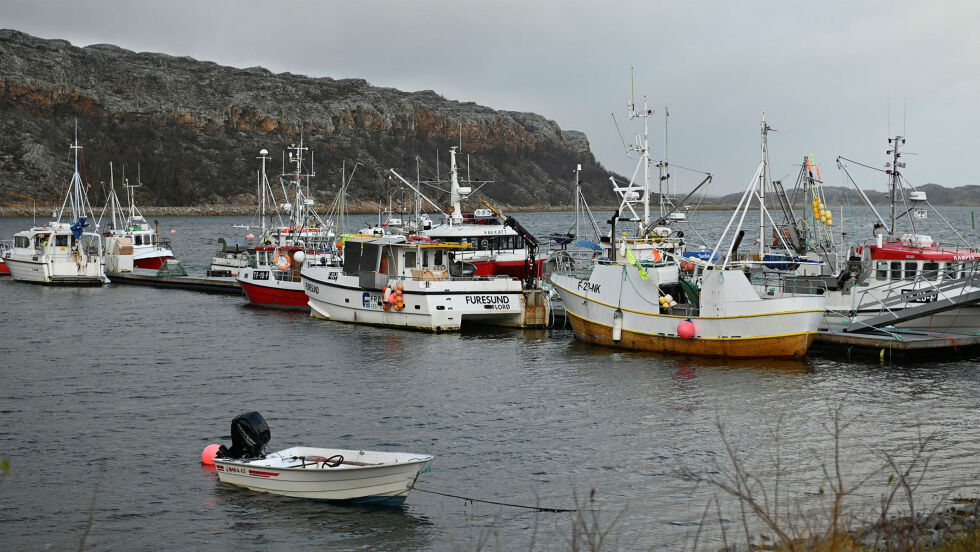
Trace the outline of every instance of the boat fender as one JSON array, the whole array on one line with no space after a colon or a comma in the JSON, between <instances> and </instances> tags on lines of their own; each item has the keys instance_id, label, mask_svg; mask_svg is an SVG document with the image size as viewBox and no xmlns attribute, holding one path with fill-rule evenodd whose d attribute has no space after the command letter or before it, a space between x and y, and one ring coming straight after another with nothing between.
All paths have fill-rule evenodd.
<instances>
[{"instance_id":1,"label":"boat fender","mask_svg":"<svg viewBox=\"0 0 980 552\"><path fill-rule=\"evenodd\" d=\"M690 339L695 336L696 330L695 326L689 318L679 323L677 330L678 335L683 339Z\"/></svg>"},{"instance_id":2,"label":"boat fender","mask_svg":"<svg viewBox=\"0 0 980 552\"><path fill-rule=\"evenodd\" d=\"M214 459L216 456L221 445L217 444L210 444L203 449L201 456L201 463L205 465L215 465Z\"/></svg>"},{"instance_id":3,"label":"boat fender","mask_svg":"<svg viewBox=\"0 0 980 552\"><path fill-rule=\"evenodd\" d=\"M388 302L392 292L391 288L386 286L384 289L383 294L383 302L387 303Z\"/></svg>"},{"instance_id":4,"label":"boat fender","mask_svg":"<svg viewBox=\"0 0 980 552\"><path fill-rule=\"evenodd\" d=\"M274 257L274 262L275 266L281 270L287 270L290 266L290 261L288 255L282 252L277 251Z\"/></svg>"},{"instance_id":5,"label":"boat fender","mask_svg":"<svg viewBox=\"0 0 980 552\"><path fill-rule=\"evenodd\" d=\"M623 311L620 309L618 307L613 316L612 337L613 341L617 343L621 341L623 325Z\"/></svg>"}]
</instances>

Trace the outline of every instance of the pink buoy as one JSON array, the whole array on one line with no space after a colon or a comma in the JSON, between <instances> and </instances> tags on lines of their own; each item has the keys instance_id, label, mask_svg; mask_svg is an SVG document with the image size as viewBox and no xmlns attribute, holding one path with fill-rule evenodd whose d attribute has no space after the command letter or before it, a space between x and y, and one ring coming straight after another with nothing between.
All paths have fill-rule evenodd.
<instances>
[{"instance_id":1,"label":"pink buoy","mask_svg":"<svg viewBox=\"0 0 980 552\"><path fill-rule=\"evenodd\" d=\"M254 239L254 234L251 234L251 233L246 236L247 239Z\"/></svg>"},{"instance_id":2,"label":"pink buoy","mask_svg":"<svg viewBox=\"0 0 980 552\"><path fill-rule=\"evenodd\" d=\"M677 331L678 335L683 339L689 339L695 336L696 330L695 326L692 321L688 319L683 321L678 324Z\"/></svg>"},{"instance_id":3,"label":"pink buoy","mask_svg":"<svg viewBox=\"0 0 980 552\"><path fill-rule=\"evenodd\" d=\"M176 231L177 230L173 229L172 228L171 233L176 233Z\"/></svg>"},{"instance_id":4,"label":"pink buoy","mask_svg":"<svg viewBox=\"0 0 980 552\"><path fill-rule=\"evenodd\" d=\"M213 465L215 464L214 460L221 445L217 444L212 444L205 447L201 455L201 463L205 465Z\"/></svg>"}]
</instances>

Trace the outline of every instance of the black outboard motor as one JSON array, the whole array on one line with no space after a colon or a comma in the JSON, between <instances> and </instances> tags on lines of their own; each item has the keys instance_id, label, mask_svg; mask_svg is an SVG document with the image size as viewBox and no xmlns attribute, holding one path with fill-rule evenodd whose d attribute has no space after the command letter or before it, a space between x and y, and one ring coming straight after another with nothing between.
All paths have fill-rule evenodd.
<instances>
[{"instance_id":1,"label":"black outboard motor","mask_svg":"<svg viewBox=\"0 0 980 552\"><path fill-rule=\"evenodd\" d=\"M231 427L232 445L229 449L222 445L217 452L217 457L221 458L242 459L264 458L263 448L269 443L271 437L269 427L260 413L254 411L239 415L231 421Z\"/></svg>"}]
</instances>

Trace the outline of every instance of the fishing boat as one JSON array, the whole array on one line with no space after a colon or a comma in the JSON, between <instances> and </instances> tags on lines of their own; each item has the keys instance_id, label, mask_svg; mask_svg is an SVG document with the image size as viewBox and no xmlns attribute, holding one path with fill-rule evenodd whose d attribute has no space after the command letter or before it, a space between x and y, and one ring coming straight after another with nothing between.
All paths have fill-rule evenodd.
<instances>
[{"instance_id":1,"label":"fishing boat","mask_svg":"<svg viewBox=\"0 0 980 552\"><path fill-rule=\"evenodd\" d=\"M301 310L309 310L308 300L299 274L303 266L325 265L333 260L333 233L332 224L321 219L313 209L314 201L303 192L303 179L312 178L315 174L310 166L309 172L304 173L304 154L307 149L301 141L299 145L290 146L289 161L296 166L287 183L292 189L293 202L282 205L290 213L286 226L281 228L267 229L263 215L260 241L251 253L249 265L241 268L236 278L243 290L250 304L265 307ZM267 150L260 151L261 165L260 176L263 188L271 195L271 190L266 175Z\"/></svg>"},{"instance_id":2,"label":"fishing boat","mask_svg":"<svg viewBox=\"0 0 980 552\"><path fill-rule=\"evenodd\" d=\"M760 165L713 251L705 259L665 254L654 260L640 260L629 246L623 248L625 258L618 257L620 247L611 248L611 259L601 261L581 272L553 272L551 281L560 297L576 337L583 341L608 346L676 354L741 358L801 358L812 344L823 316L825 303L823 296L798 293L783 287L781 279L763 281L749 277L752 261L739 261L738 249L745 232L741 227L751 204L758 199L762 218L768 216L758 187L764 180L764 160ZM763 160L765 156L765 134L768 128L763 119Z\"/></svg>"},{"instance_id":3,"label":"fishing boat","mask_svg":"<svg viewBox=\"0 0 980 552\"><path fill-rule=\"evenodd\" d=\"M361 237L349 239L343 244L343 266L307 266L302 269L301 275L313 317L347 322L438 331L459 330L464 323L479 323L515 327L528 327L528 319L546 321L547 317L530 316L525 310L547 309L534 299L527 305L521 281L505 276L476 276L474 267L461 255L471 244L443 243L427 238L407 238L403 236Z\"/></svg>"},{"instance_id":4,"label":"fishing boat","mask_svg":"<svg viewBox=\"0 0 980 552\"><path fill-rule=\"evenodd\" d=\"M475 266L475 276L508 276L523 280L528 243L490 209L477 209L468 213L463 212L463 202L475 191L471 186L461 186L457 162L457 147L450 147L450 179L449 183L450 207L442 222L434 225L420 212L411 220L419 221L421 225L411 228L416 234L445 243L468 244L468 248L459 253L462 260ZM419 195L418 206L423 198L437 208L436 204L424 197L418 189L392 169L393 174ZM539 279L545 258L534 257L534 273Z\"/></svg>"},{"instance_id":5,"label":"fishing boat","mask_svg":"<svg viewBox=\"0 0 980 552\"><path fill-rule=\"evenodd\" d=\"M56 221L15 233L13 247L3 256L13 280L52 285L68 285L77 286L105 284L109 281L104 272L104 262L102 236L96 233L87 231L90 209L79 172L78 151L82 148L78 144L76 123L75 143L70 147L74 154L74 172L63 204ZM68 217L74 222L63 222L62 219Z\"/></svg>"},{"instance_id":6,"label":"fishing boat","mask_svg":"<svg viewBox=\"0 0 980 552\"><path fill-rule=\"evenodd\" d=\"M264 451L270 439L270 430L259 412L248 412L232 420L232 444L230 448L218 447L212 459L219 481L261 492L297 498L383 505L402 505L422 472L428 470L433 459L431 455L408 453L308 447L300 446L273 452Z\"/></svg>"},{"instance_id":7,"label":"fishing boat","mask_svg":"<svg viewBox=\"0 0 980 552\"><path fill-rule=\"evenodd\" d=\"M951 307L927 315L895 323L901 328L974 335L980 328L980 307L974 297L980 292L978 285L980 253L939 211L929 204L926 193L905 184L901 169L905 168L901 150L906 140L900 135L888 139L890 157L883 171L888 177L891 216L883 217L848 170L848 158L838 157L838 164L875 217L871 237L854 245L847 256L854 281L850 286L827 292L828 310L834 317L849 319L851 325L858 327L866 320L880 317L886 312L894 314L930 303ZM958 237L963 245L945 245L937 243L917 227L930 211L936 213L952 233ZM903 218L908 231L898 230Z\"/></svg>"},{"instance_id":8,"label":"fishing boat","mask_svg":"<svg viewBox=\"0 0 980 552\"><path fill-rule=\"evenodd\" d=\"M123 184L127 191L128 207L123 208L114 187L113 168L110 162L110 185L106 205L103 210L102 216L108 215L107 223L103 225L100 217L98 227L103 229L103 236L107 238L124 238L129 240L128 244L132 246L132 257L134 268L159 270L167 260L174 258L169 240L161 240L158 227L151 227L135 204L135 189L142 186L141 179L137 178L137 184L130 185L123 175Z\"/></svg>"}]
</instances>

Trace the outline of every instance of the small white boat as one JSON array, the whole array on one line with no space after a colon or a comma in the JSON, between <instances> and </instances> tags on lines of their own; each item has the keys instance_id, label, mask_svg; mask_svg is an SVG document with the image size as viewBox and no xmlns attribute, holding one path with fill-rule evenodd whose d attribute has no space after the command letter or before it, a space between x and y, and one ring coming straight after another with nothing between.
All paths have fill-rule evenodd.
<instances>
[{"instance_id":1,"label":"small white boat","mask_svg":"<svg viewBox=\"0 0 980 552\"><path fill-rule=\"evenodd\" d=\"M291 497L318 500L387 505L399 505L403 503L422 471L426 471L434 457L423 454L368 451L306 447L294 447L271 453L261 452L270 437L268 427L259 413L251 412L237 417L232 423L233 446L229 448L221 447L213 460L220 481L259 491Z\"/></svg>"}]
</instances>

